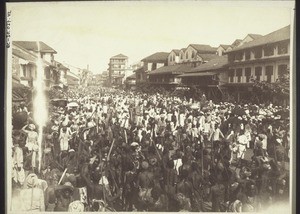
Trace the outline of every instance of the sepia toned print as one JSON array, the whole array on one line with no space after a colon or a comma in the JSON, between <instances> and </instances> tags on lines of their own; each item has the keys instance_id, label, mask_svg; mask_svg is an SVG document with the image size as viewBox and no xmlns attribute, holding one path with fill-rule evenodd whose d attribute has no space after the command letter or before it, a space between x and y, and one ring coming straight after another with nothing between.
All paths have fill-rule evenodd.
<instances>
[{"instance_id":1,"label":"sepia toned print","mask_svg":"<svg viewBox=\"0 0 300 214\"><path fill-rule=\"evenodd\" d=\"M294 46L293 2L284 1L270 2L232 2L178 1L164 2L81 2L7 3L6 42L7 53L6 108L6 161L7 197L6 206L9 213L22 212L214 212L242 212L275 213L292 212L294 143L293 130L293 67Z\"/></svg>"}]
</instances>

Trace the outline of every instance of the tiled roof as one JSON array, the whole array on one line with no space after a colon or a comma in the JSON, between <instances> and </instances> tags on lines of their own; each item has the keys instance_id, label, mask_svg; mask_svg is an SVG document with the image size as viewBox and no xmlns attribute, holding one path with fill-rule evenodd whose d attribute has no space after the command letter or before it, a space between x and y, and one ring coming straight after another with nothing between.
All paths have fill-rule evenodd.
<instances>
[{"instance_id":1,"label":"tiled roof","mask_svg":"<svg viewBox=\"0 0 300 214\"><path fill-rule=\"evenodd\" d=\"M254 39L256 39L262 37L262 35L258 34L247 34Z\"/></svg>"},{"instance_id":2,"label":"tiled roof","mask_svg":"<svg viewBox=\"0 0 300 214\"><path fill-rule=\"evenodd\" d=\"M54 59L56 65L57 65L57 67L59 67L60 69L62 69L62 70L71 70L65 66L63 64L55 60ZM58 66L59 65L59 66Z\"/></svg>"},{"instance_id":3,"label":"tiled roof","mask_svg":"<svg viewBox=\"0 0 300 214\"><path fill-rule=\"evenodd\" d=\"M196 54L199 56L205 61L209 61L213 59L218 57L218 55L216 54Z\"/></svg>"},{"instance_id":4,"label":"tiled roof","mask_svg":"<svg viewBox=\"0 0 300 214\"><path fill-rule=\"evenodd\" d=\"M233 48L238 46L242 41L241 39L236 39L230 46Z\"/></svg>"},{"instance_id":5,"label":"tiled roof","mask_svg":"<svg viewBox=\"0 0 300 214\"><path fill-rule=\"evenodd\" d=\"M165 52L159 52L155 53L143 59L142 60L142 61L153 62L166 62L168 57L169 53Z\"/></svg>"},{"instance_id":6,"label":"tiled roof","mask_svg":"<svg viewBox=\"0 0 300 214\"><path fill-rule=\"evenodd\" d=\"M19 57L32 63L36 63L37 59L38 58L28 53L23 52L17 49L14 49L13 47L13 55L15 55ZM48 66L51 66L51 63L43 59L42 61Z\"/></svg>"},{"instance_id":7,"label":"tiled roof","mask_svg":"<svg viewBox=\"0 0 300 214\"><path fill-rule=\"evenodd\" d=\"M227 45L221 44L219 45L225 49L225 50L230 47L231 47L231 45Z\"/></svg>"},{"instance_id":8,"label":"tiled roof","mask_svg":"<svg viewBox=\"0 0 300 214\"><path fill-rule=\"evenodd\" d=\"M225 67L227 64L228 66L228 56L226 55L222 56L218 56L215 58L211 60L206 63L200 65L194 68L187 72L201 72L213 70L219 69Z\"/></svg>"},{"instance_id":9,"label":"tiled roof","mask_svg":"<svg viewBox=\"0 0 300 214\"><path fill-rule=\"evenodd\" d=\"M177 56L179 54L180 50L178 49L174 49L172 50Z\"/></svg>"},{"instance_id":10,"label":"tiled roof","mask_svg":"<svg viewBox=\"0 0 300 214\"><path fill-rule=\"evenodd\" d=\"M36 58L30 54L28 53L23 52L17 49L14 49L13 47L12 54L17 56L18 56L18 57L28 61L35 62L36 60Z\"/></svg>"},{"instance_id":11,"label":"tiled roof","mask_svg":"<svg viewBox=\"0 0 300 214\"><path fill-rule=\"evenodd\" d=\"M290 39L290 25L273 32L261 37L254 40L250 42L244 44L229 51L227 52L232 52L249 48L270 44Z\"/></svg>"},{"instance_id":12,"label":"tiled roof","mask_svg":"<svg viewBox=\"0 0 300 214\"><path fill-rule=\"evenodd\" d=\"M209 46L211 45L196 44L191 44L188 46L192 46L195 50L196 49L198 53L214 53L217 49L217 48Z\"/></svg>"},{"instance_id":13,"label":"tiled roof","mask_svg":"<svg viewBox=\"0 0 300 214\"><path fill-rule=\"evenodd\" d=\"M175 64L177 65L164 66L150 72L149 71L149 75L153 75L168 74L181 74L190 70L191 70L191 67L189 65L183 64Z\"/></svg>"},{"instance_id":14,"label":"tiled roof","mask_svg":"<svg viewBox=\"0 0 300 214\"><path fill-rule=\"evenodd\" d=\"M13 44L18 45L28 50L31 50L36 52L39 51L38 48L37 41L13 41ZM56 53L54 54L58 53L52 48L43 42L39 42L40 50L41 52L50 53Z\"/></svg>"},{"instance_id":15,"label":"tiled roof","mask_svg":"<svg viewBox=\"0 0 300 214\"><path fill-rule=\"evenodd\" d=\"M220 72L212 71L208 71L210 72L206 72L192 73L187 73L177 76L180 77L194 77L207 76L211 76L216 74Z\"/></svg>"},{"instance_id":16,"label":"tiled roof","mask_svg":"<svg viewBox=\"0 0 300 214\"><path fill-rule=\"evenodd\" d=\"M118 55L111 57L111 59L127 59L128 57L122 54L118 54Z\"/></svg>"}]
</instances>

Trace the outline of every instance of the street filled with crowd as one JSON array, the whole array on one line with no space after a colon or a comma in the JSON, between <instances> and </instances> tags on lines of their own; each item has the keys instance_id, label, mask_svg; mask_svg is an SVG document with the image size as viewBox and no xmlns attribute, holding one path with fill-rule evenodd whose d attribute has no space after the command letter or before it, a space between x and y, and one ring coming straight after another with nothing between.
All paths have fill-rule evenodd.
<instances>
[{"instance_id":1,"label":"street filled with crowd","mask_svg":"<svg viewBox=\"0 0 300 214\"><path fill-rule=\"evenodd\" d=\"M22 103L13 109L12 152L12 194L11 209L15 211L90 211L154 211L173 212L182 211L213 212L260 212L277 203L289 203L290 125L289 106L276 106L271 103L263 104L223 102L208 100L204 94L197 99L190 99L156 93L148 93L100 87L69 88L65 93L65 97L51 100L49 104L48 120L41 134L32 116L34 110ZM42 134L42 142L37 141Z\"/></svg>"}]
</instances>

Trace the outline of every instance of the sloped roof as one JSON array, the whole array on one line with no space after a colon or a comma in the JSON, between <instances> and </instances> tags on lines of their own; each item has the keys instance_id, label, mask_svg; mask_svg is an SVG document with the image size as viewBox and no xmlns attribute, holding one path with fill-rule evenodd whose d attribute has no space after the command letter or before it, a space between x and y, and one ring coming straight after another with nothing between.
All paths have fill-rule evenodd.
<instances>
[{"instance_id":1,"label":"sloped roof","mask_svg":"<svg viewBox=\"0 0 300 214\"><path fill-rule=\"evenodd\" d=\"M185 64L175 64L177 65L164 66L150 72L149 71L149 75L153 75L168 74L181 74L190 70L191 70L191 67L189 65Z\"/></svg>"},{"instance_id":2,"label":"sloped roof","mask_svg":"<svg viewBox=\"0 0 300 214\"><path fill-rule=\"evenodd\" d=\"M181 49L179 50L185 52L187 48L183 48Z\"/></svg>"},{"instance_id":3,"label":"sloped roof","mask_svg":"<svg viewBox=\"0 0 300 214\"><path fill-rule=\"evenodd\" d=\"M13 49L13 55L15 55L19 57L32 63L36 63L37 59L37 58L28 53L23 52L17 49ZM42 61L48 66L52 66L51 63L50 63L43 59Z\"/></svg>"},{"instance_id":4,"label":"sloped roof","mask_svg":"<svg viewBox=\"0 0 300 214\"><path fill-rule=\"evenodd\" d=\"M70 70L70 69L62 64L62 63L55 60L54 60L58 68L59 67L60 69L65 70ZM58 66L58 65L59 65L59 66Z\"/></svg>"},{"instance_id":5,"label":"sloped roof","mask_svg":"<svg viewBox=\"0 0 300 214\"><path fill-rule=\"evenodd\" d=\"M13 44L20 46L28 50L31 50L36 52L40 51L38 50L38 46L37 42L39 41L13 41ZM39 43L40 49L41 52L50 53L56 53L54 54L58 53L52 48L43 42L40 41Z\"/></svg>"},{"instance_id":6,"label":"sloped roof","mask_svg":"<svg viewBox=\"0 0 300 214\"><path fill-rule=\"evenodd\" d=\"M196 54L199 56L205 61L209 61L213 59L218 57L218 55L216 54Z\"/></svg>"},{"instance_id":7,"label":"sloped roof","mask_svg":"<svg viewBox=\"0 0 300 214\"><path fill-rule=\"evenodd\" d=\"M171 52L173 51L176 55L178 55L180 51L179 49L173 49Z\"/></svg>"},{"instance_id":8,"label":"sloped roof","mask_svg":"<svg viewBox=\"0 0 300 214\"><path fill-rule=\"evenodd\" d=\"M219 69L225 67L227 64L228 66L228 56L226 55L222 56L217 56L216 58L212 59L206 63L200 65L194 68L187 72L190 73L197 72L201 72L213 70Z\"/></svg>"},{"instance_id":9,"label":"sloped roof","mask_svg":"<svg viewBox=\"0 0 300 214\"><path fill-rule=\"evenodd\" d=\"M142 61L153 62L166 62L168 57L169 53L165 52L157 52L149 56L144 58L143 60L142 58Z\"/></svg>"},{"instance_id":10,"label":"sloped roof","mask_svg":"<svg viewBox=\"0 0 300 214\"><path fill-rule=\"evenodd\" d=\"M122 54L118 54L118 55L111 57L111 59L127 59L128 57Z\"/></svg>"},{"instance_id":11,"label":"sloped roof","mask_svg":"<svg viewBox=\"0 0 300 214\"><path fill-rule=\"evenodd\" d=\"M187 73L177 76L180 77L194 77L207 76L211 76L216 74L220 72L214 71L207 71L209 72L205 72L191 73Z\"/></svg>"},{"instance_id":12,"label":"sloped roof","mask_svg":"<svg viewBox=\"0 0 300 214\"><path fill-rule=\"evenodd\" d=\"M197 50L198 53L212 53L216 51L218 49L214 47L209 46L211 45L197 44L191 44L188 46L190 46Z\"/></svg>"},{"instance_id":13,"label":"sloped roof","mask_svg":"<svg viewBox=\"0 0 300 214\"><path fill-rule=\"evenodd\" d=\"M23 52L17 49L14 49L13 47L12 54L17 56L18 56L18 57L28 61L34 62L36 61L35 57L28 53Z\"/></svg>"},{"instance_id":14,"label":"sloped roof","mask_svg":"<svg viewBox=\"0 0 300 214\"><path fill-rule=\"evenodd\" d=\"M126 78L127 79L136 79L136 73L135 73L131 75Z\"/></svg>"},{"instance_id":15,"label":"sloped roof","mask_svg":"<svg viewBox=\"0 0 300 214\"><path fill-rule=\"evenodd\" d=\"M225 50L230 47L232 46L230 45L219 44L221 45L218 47L223 47Z\"/></svg>"},{"instance_id":16,"label":"sloped roof","mask_svg":"<svg viewBox=\"0 0 300 214\"><path fill-rule=\"evenodd\" d=\"M134 73L139 71L143 71L144 69L144 67L141 67L133 71Z\"/></svg>"},{"instance_id":17,"label":"sloped roof","mask_svg":"<svg viewBox=\"0 0 300 214\"><path fill-rule=\"evenodd\" d=\"M262 37L262 35L258 34L247 34L254 39L256 39Z\"/></svg>"},{"instance_id":18,"label":"sloped roof","mask_svg":"<svg viewBox=\"0 0 300 214\"><path fill-rule=\"evenodd\" d=\"M290 39L290 25L273 32L266 35L258 38L250 42L244 44L229 51L227 53L232 52L249 48L270 44Z\"/></svg>"},{"instance_id":19,"label":"sloped roof","mask_svg":"<svg viewBox=\"0 0 300 214\"><path fill-rule=\"evenodd\" d=\"M233 48L238 46L242 41L242 39L237 39L229 46Z\"/></svg>"}]
</instances>

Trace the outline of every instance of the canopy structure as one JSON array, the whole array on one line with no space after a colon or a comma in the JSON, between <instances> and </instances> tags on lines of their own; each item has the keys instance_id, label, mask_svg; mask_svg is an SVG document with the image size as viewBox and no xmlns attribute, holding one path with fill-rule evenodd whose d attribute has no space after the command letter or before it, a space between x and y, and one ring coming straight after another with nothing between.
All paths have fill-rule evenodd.
<instances>
[{"instance_id":1,"label":"canopy structure","mask_svg":"<svg viewBox=\"0 0 300 214\"><path fill-rule=\"evenodd\" d=\"M216 72L210 71L212 72L208 72L194 73L186 73L179 76L180 77L197 77L208 76L212 76L217 74L220 72Z\"/></svg>"}]
</instances>

